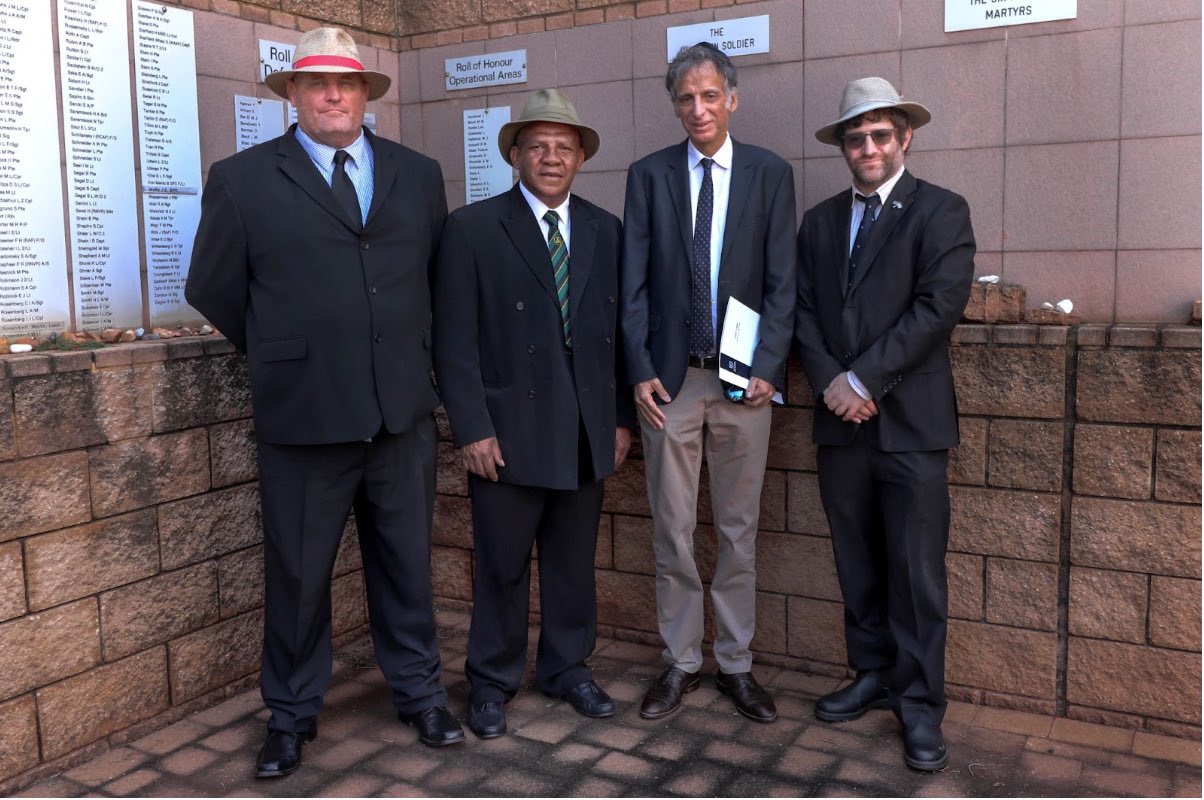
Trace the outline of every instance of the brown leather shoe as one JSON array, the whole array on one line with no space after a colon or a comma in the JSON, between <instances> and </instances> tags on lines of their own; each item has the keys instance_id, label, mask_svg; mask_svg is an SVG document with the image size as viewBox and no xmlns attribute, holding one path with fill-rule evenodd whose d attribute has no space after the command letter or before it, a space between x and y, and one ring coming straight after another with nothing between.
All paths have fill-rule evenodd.
<instances>
[{"instance_id":1,"label":"brown leather shoe","mask_svg":"<svg viewBox=\"0 0 1204 800\"><path fill-rule=\"evenodd\" d=\"M644 696L640 710L640 716L646 719L656 719L664 717L680 707L683 695L698 688L700 684L700 679L697 673L688 673L674 666L668 666Z\"/></svg>"},{"instance_id":2,"label":"brown leather shoe","mask_svg":"<svg viewBox=\"0 0 1204 800\"><path fill-rule=\"evenodd\" d=\"M759 684L751 672L728 674L720 672L715 678L720 692L731 697L738 711L743 715L756 721L766 723L774 721L779 716L774 702L770 696Z\"/></svg>"}]
</instances>

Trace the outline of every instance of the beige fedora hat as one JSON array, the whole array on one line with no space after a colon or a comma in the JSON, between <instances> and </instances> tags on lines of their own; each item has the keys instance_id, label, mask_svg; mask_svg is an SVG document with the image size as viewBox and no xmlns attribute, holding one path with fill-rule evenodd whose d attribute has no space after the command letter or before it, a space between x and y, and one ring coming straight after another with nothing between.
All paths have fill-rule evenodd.
<instances>
[{"instance_id":1,"label":"beige fedora hat","mask_svg":"<svg viewBox=\"0 0 1204 800\"><path fill-rule=\"evenodd\" d=\"M550 122L572 126L578 130L586 161L596 154L600 146L600 138L595 130L581 123L574 105L561 90L553 88L538 90L530 94L518 119L503 125L498 134L498 147L505 161L513 165L510 159L510 150L516 141L518 132L523 126L535 122Z\"/></svg>"},{"instance_id":2,"label":"beige fedora hat","mask_svg":"<svg viewBox=\"0 0 1204 800\"><path fill-rule=\"evenodd\" d=\"M356 43L346 31L332 27L320 27L305 33L295 47L292 69L277 71L266 76L264 82L275 94L288 99L287 83L297 73L359 73L367 80L369 88L368 100L378 99L386 93L391 83L390 77L382 73L365 69L359 55Z\"/></svg>"},{"instance_id":3,"label":"beige fedora hat","mask_svg":"<svg viewBox=\"0 0 1204 800\"><path fill-rule=\"evenodd\" d=\"M838 119L816 131L815 136L821 142L838 146L842 144L835 133L841 124L870 111L885 108L898 108L906 113L914 130L928 123L931 119L931 112L921 104L904 101L889 81L879 77L867 77L849 82L843 89L840 107L840 115Z\"/></svg>"}]
</instances>

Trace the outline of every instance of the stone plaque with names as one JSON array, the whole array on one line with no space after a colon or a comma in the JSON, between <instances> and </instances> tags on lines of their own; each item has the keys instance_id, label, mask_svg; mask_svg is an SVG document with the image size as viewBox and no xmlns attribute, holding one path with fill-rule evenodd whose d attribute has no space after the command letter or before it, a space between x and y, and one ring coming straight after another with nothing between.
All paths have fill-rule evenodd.
<instances>
[{"instance_id":1,"label":"stone plaque with names","mask_svg":"<svg viewBox=\"0 0 1204 800\"><path fill-rule=\"evenodd\" d=\"M45 89L46 77L54 74L51 5L43 0L0 0L0 336L55 333L71 328L59 147L47 134L57 130L58 120L55 92Z\"/></svg>"},{"instance_id":2,"label":"stone plaque with names","mask_svg":"<svg viewBox=\"0 0 1204 800\"><path fill-rule=\"evenodd\" d=\"M509 105L491 108L467 110L463 111L464 127L464 147L466 203L472 203L507 191L513 186L514 178L511 166L501 158L497 145L498 134L502 126L511 120L511 111Z\"/></svg>"},{"instance_id":3,"label":"stone plaque with names","mask_svg":"<svg viewBox=\"0 0 1204 800\"><path fill-rule=\"evenodd\" d=\"M240 151L282 135L285 130L283 101L245 96L234 95L234 108L236 132L236 150Z\"/></svg>"},{"instance_id":4,"label":"stone plaque with names","mask_svg":"<svg viewBox=\"0 0 1204 800\"><path fill-rule=\"evenodd\" d=\"M75 329L96 330L108 327L132 327L142 324L142 300L137 222L127 15L125 0L58 0L58 31L69 214L74 280Z\"/></svg>"},{"instance_id":5,"label":"stone plaque with names","mask_svg":"<svg viewBox=\"0 0 1204 800\"><path fill-rule=\"evenodd\" d=\"M200 317L184 300L184 289L194 236L199 221L201 180L193 19L192 11L139 1L132 3L140 143L142 199L149 313L151 325L162 325Z\"/></svg>"}]
</instances>

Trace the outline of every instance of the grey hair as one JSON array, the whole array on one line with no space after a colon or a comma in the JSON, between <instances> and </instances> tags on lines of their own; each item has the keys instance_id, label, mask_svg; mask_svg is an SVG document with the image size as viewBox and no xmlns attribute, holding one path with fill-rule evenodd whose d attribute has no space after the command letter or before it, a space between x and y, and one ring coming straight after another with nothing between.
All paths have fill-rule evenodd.
<instances>
[{"instance_id":1,"label":"grey hair","mask_svg":"<svg viewBox=\"0 0 1204 800\"><path fill-rule=\"evenodd\" d=\"M672 99L676 100L676 86L679 79L687 72L706 63L711 63L723 78L725 93L729 95L737 88L737 70L729 57L709 42L700 42L692 46L682 47L669 65L665 81L667 89Z\"/></svg>"}]
</instances>

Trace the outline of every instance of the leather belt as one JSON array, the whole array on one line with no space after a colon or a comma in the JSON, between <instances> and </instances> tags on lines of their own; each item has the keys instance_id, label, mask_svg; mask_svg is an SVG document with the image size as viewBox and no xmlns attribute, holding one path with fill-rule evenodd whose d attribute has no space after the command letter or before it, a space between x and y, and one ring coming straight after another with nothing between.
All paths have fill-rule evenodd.
<instances>
[{"instance_id":1,"label":"leather belt","mask_svg":"<svg viewBox=\"0 0 1204 800\"><path fill-rule=\"evenodd\" d=\"M713 356L701 356L690 354L688 357L688 366L710 370L717 370L719 366L719 358L717 355Z\"/></svg>"}]
</instances>

